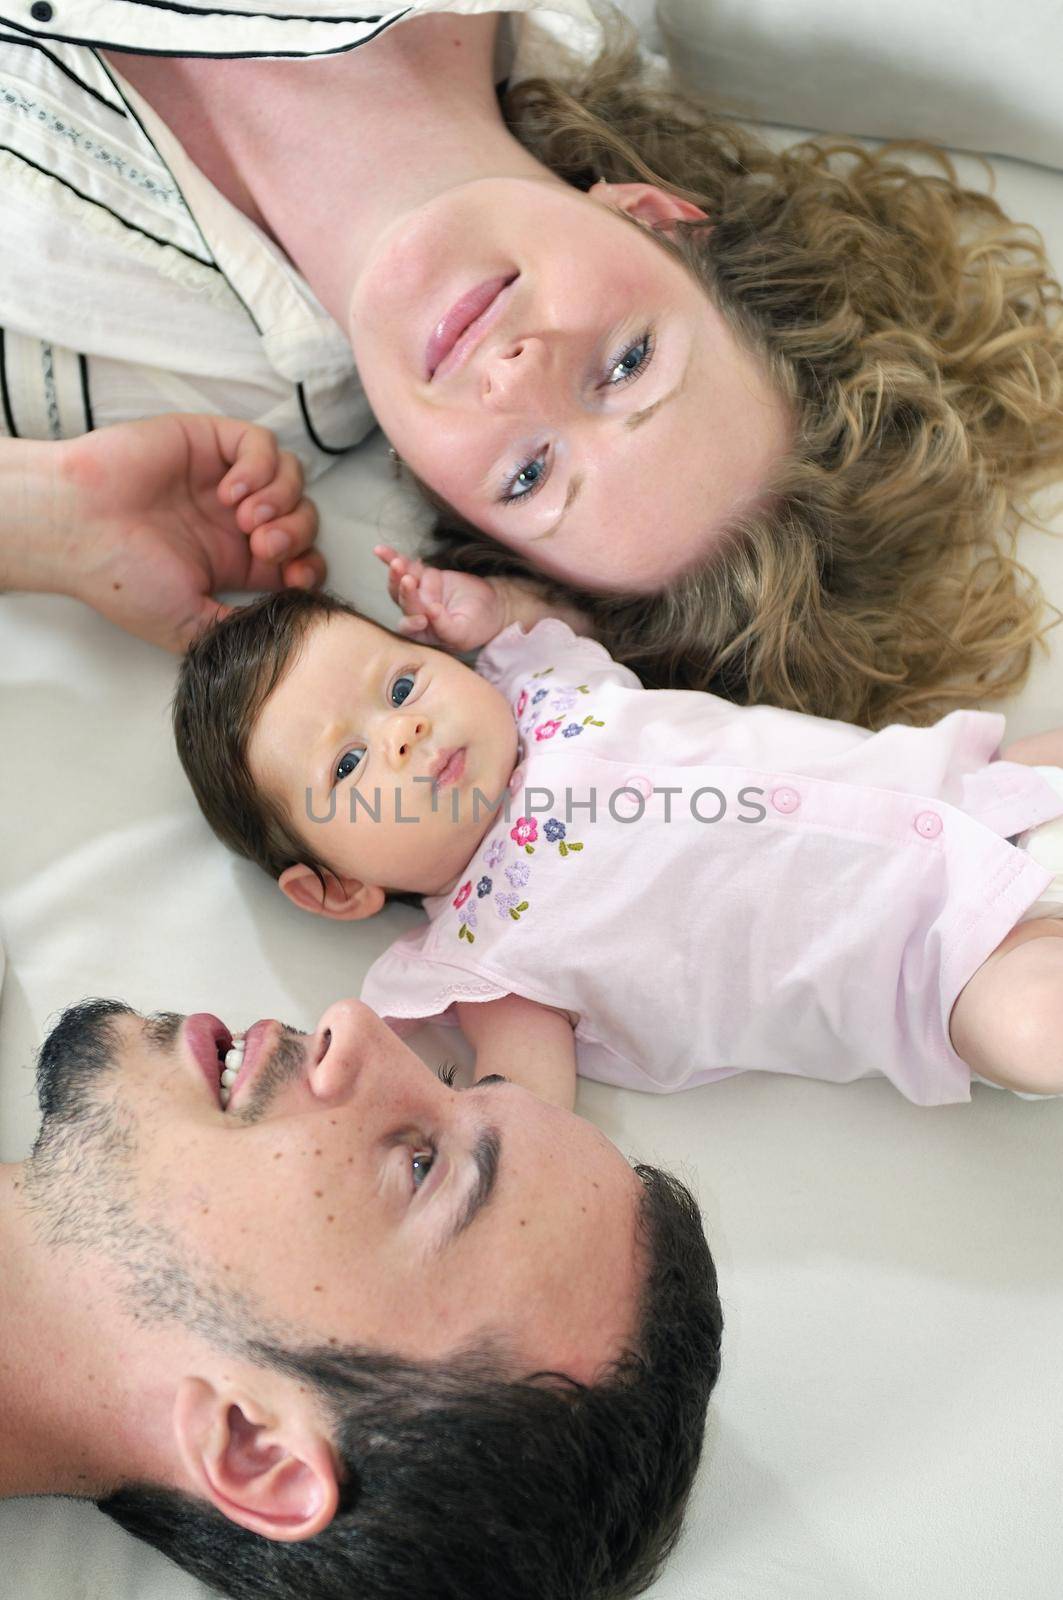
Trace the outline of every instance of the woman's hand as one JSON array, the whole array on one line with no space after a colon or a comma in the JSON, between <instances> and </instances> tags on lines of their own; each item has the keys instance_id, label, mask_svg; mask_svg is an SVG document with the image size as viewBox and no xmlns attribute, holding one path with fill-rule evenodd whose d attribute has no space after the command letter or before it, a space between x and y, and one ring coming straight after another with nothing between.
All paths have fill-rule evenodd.
<instances>
[{"instance_id":1,"label":"woman's hand","mask_svg":"<svg viewBox=\"0 0 1063 1600\"><path fill-rule=\"evenodd\" d=\"M273 589L285 584L308 588L323 579L325 561L312 547L317 531L317 510L303 494L303 469L265 427L209 415L175 414L107 427L51 448L61 452L53 494L52 529L63 575L54 587L81 599L131 633L172 651L183 651L203 628L230 611L213 597L220 590Z\"/></svg>"},{"instance_id":2,"label":"woman's hand","mask_svg":"<svg viewBox=\"0 0 1063 1600\"><path fill-rule=\"evenodd\" d=\"M402 555L388 545L377 545L373 552L388 568L388 588L391 599L404 613L398 631L422 643L460 652L477 649L495 637L509 623L504 596L492 582L470 574L425 566L420 560Z\"/></svg>"}]
</instances>

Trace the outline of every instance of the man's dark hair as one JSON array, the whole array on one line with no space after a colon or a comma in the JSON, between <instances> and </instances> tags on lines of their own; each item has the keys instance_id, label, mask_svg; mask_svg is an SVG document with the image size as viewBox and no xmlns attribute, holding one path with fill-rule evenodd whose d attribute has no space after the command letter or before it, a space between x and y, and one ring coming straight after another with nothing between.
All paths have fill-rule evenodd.
<instances>
[{"instance_id":1,"label":"man's dark hair","mask_svg":"<svg viewBox=\"0 0 1063 1600\"><path fill-rule=\"evenodd\" d=\"M596 1382L586 1385L556 1373L540 1373L512 1382L488 1355L430 1364L401 1361L382 1353L328 1347L298 1352L251 1344L249 1355L310 1385L334 1423L333 1441L340 1461L342 1499L331 1526L304 1543L274 1542L234 1525L204 1500L147 1485L129 1485L99 1502L100 1510L232 1600L541 1600L626 1600L647 1588L675 1542L700 1456L707 1403L719 1372L722 1319L715 1270L696 1203L683 1183L654 1167L640 1166L639 1236L646 1268L633 1347Z\"/></svg>"},{"instance_id":2,"label":"man's dark hair","mask_svg":"<svg viewBox=\"0 0 1063 1600\"><path fill-rule=\"evenodd\" d=\"M299 835L281 806L254 781L248 762L248 745L262 708L290 668L313 627L340 614L367 621L353 605L325 592L290 589L267 595L240 608L206 631L190 648L181 665L173 708L173 726L179 757L204 816L219 839L237 853L259 864L275 881L287 867L301 862L313 868L324 888L324 874L329 870Z\"/></svg>"}]
</instances>

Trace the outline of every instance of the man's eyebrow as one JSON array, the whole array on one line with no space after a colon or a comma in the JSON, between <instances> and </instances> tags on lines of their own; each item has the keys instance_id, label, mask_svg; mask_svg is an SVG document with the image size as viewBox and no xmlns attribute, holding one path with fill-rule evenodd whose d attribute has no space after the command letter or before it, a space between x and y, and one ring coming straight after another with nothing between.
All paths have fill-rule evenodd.
<instances>
[{"instance_id":1,"label":"man's eyebrow","mask_svg":"<svg viewBox=\"0 0 1063 1600\"><path fill-rule=\"evenodd\" d=\"M482 1129L473 1148L473 1159L476 1172L475 1180L457 1219L442 1239L439 1248L444 1251L466 1230L491 1200L496 1187L501 1155L501 1137L497 1128L489 1125Z\"/></svg>"}]
</instances>

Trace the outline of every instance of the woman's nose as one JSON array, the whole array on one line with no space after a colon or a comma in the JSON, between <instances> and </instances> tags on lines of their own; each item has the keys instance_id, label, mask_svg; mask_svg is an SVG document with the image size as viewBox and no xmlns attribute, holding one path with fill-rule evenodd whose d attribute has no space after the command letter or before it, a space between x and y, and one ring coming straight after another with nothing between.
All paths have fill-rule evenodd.
<instances>
[{"instance_id":1,"label":"woman's nose","mask_svg":"<svg viewBox=\"0 0 1063 1600\"><path fill-rule=\"evenodd\" d=\"M503 413L530 408L545 401L551 382L549 355L545 342L537 336L526 336L495 350L485 360L482 371L482 401L490 408Z\"/></svg>"},{"instance_id":2,"label":"woman's nose","mask_svg":"<svg viewBox=\"0 0 1063 1600\"><path fill-rule=\"evenodd\" d=\"M431 721L422 713L397 713L391 718L387 736L388 752L393 765L397 767L404 766L418 746L431 732Z\"/></svg>"}]
</instances>

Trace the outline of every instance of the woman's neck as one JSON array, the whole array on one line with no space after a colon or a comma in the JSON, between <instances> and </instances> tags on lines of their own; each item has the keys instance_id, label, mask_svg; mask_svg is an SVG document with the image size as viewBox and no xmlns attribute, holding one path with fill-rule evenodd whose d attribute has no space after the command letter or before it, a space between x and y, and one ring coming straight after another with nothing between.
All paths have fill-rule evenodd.
<instances>
[{"instance_id":1,"label":"woman's neck","mask_svg":"<svg viewBox=\"0 0 1063 1600\"><path fill-rule=\"evenodd\" d=\"M344 55L297 62L283 60L221 61L114 56L111 63L164 119L193 159L233 202L268 230L302 272L322 303L345 329L352 288L379 239L399 219L450 187L490 176L544 177L544 168L508 133L498 107L492 78L497 14L469 17L439 13L396 25L371 45Z\"/></svg>"}]
</instances>

